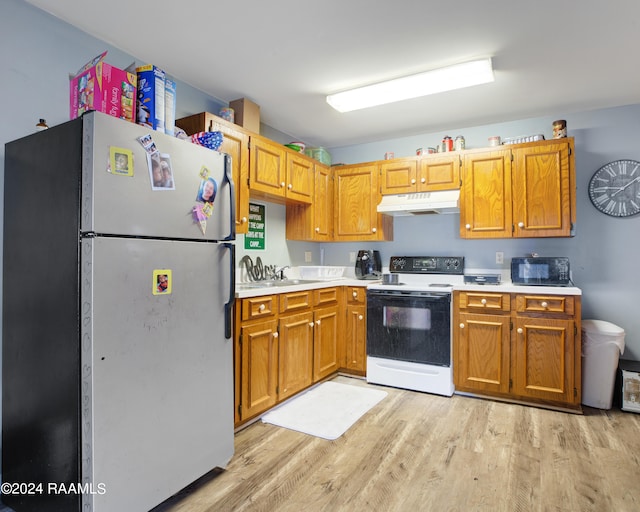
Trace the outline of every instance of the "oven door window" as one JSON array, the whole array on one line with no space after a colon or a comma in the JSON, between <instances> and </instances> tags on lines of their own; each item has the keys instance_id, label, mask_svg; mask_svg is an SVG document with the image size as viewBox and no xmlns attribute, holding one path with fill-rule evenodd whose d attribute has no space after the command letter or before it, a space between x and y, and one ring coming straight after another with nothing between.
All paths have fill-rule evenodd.
<instances>
[{"instance_id":1,"label":"oven door window","mask_svg":"<svg viewBox=\"0 0 640 512\"><path fill-rule=\"evenodd\" d=\"M443 366L450 366L451 358L450 324L450 296L432 298L405 296L372 295L368 296L367 317L367 355L375 357Z\"/></svg>"}]
</instances>

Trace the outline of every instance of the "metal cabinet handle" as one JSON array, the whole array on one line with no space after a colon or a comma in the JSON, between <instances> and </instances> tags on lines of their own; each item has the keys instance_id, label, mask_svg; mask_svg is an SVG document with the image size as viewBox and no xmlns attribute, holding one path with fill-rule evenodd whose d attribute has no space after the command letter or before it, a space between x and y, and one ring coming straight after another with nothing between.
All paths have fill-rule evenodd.
<instances>
[{"instance_id":1,"label":"metal cabinet handle","mask_svg":"<svg viewBox=\"0 0 640 512\"><path fill-rule=\"evenodd\" d=\"M372 233L376 233L377 232L377 228L373 227L375 228L372 228Z\"/></svg>"},{"instance_id":2,"label":"metal cabinet handle","mask_svg":"<svg viewBox=\"0 0 640 512\"><path fill-rule=\"evenodd\" d=\"M524 228L525 226L524 222L519 222L518 225L519 228Z\"/></svg>"},{"instance_id":3,"label":"metal cabinet handle","mask_svg":"<svg viewBox=\"0 0 640 512\"><path fill-rule=\"evenodd\" d=\"M363 320L363 315L359 315L358 318L359 320Z\"/></svg>"},{"instance_id":4,"label":"metal cabinet handle","mask_svg":"<svg viewBox=\"0 0 640 512\"><path fill-rule=\"evenodd\" d=\"M290 190L293 188L292 184L289 184L287 188Z\"/></svg>"},{"instance_id":5,"label":"metal cabinet handle","mask_svg":"<svg viewBox=\"0 0 640 512\"><path fill-rule=\"evenodd\" d=\"M246 217L242 217L239 221L236 221L236 225L240 225L245 223L247 222L247 218Z\"/></svg>"},{"instance_id":6,"label":"metal cabinet handle","mask_svg":"<svg viewBox=\"0 0 640 512\"><path fill-rule=\"evenodd\" d=\"M484 297L482 300L481 298L481 302L483 306L487 304L487 301Z\"/></svg>"},{"instance_id":7,"label":"metal cabinet handle","mask_svg":"<svg viewBox=\"0 0 640 512\"><path fill-rule=\"evenodd\" d=\"M468 231L469 230L471 229L471 224L466 224L465 227Z\"/></svg>"},{"instance_id":8,"label":"metal cabinet handle","mask_svg":"<svg viewBox=\"0 0 640 512\"><path fill-rule=\"evenodd\" d=\"M463 329L465 328L465 324L464 323L460 323L459 326L462 330Z\"/></svg>"},{"instance_id":9,"label":"metal cabinet handle","mask_svg":"<svg viewBox=\"0 0 640 512\"><path fill-rule=\"evenodd\" d=\"M318 319L316 322L317 325L320 325L321 323L320 319L319 321Z\"/></svg>"},{"instance_id":10,"label":"metal cabinet handle","mask_svg":"<svg viewBox=\"0 0 640 512\"><path fill-rule=\"evenodd\" d=\"M352 294L353 298L357 298L358 295L357 291L353 291Z\"/></svg>"},{"instance_id":11,"label":"metal cabinet handle","mask_svg":"<svg viewBox=\"0 0 640 512\"><path fill-rule=\"evenodd\" d=\"M416 180L415 179L411 179L411 184L415 184L416 182Z\"/></svg>"},{"instance_id":12,"label":"metal cabinet handle","mask_svg":"<svg viewBox=\"0 0 640 512\"><path fill-rule=\"evenodd\" d=\"M280 183L281 188L282 187L286 187L284 186L286 185L284 181Z\"/></svg>"},{"instance_id":13,"label":"metal cabinet handle","mask_svg":"<svg viewBox=\"0 0 640 512\"><path fill-rule=\"evenodd\" d=\"M311 327L314 327L314 322L309 322L309 326Z\"/></svg>"},{"instance_id":14,"label":"metal cabinet handle","mask_svg":"<svg viewBox=\"0 0 640 512\"><path fill-rule=\"evenodd\" d=\"M426 183L426 178L422 177L424 178L421 178L421 183L424 183L422 184Z\"/></svg>"},{"instance_id":15,"label":"metal cabinet handle","mask_svg":"<svg viewBox=\"0 0 640 512\"><path fill-rule=\"evenodd\" d=\"M548 307L548 303L545 301L544 300L541 304L542 307L546 309Z\"/></svg>"},{"instance_id":16,"label":"metal cabinet handle","mask_svg":"<svg viewBox=\"0 0 640 512\"><path fill-rule=\"evenodd\" d=\"M316 227L315 230L318 234L320 232L320 228L318 227Z\"/></svg>"},{"instance_id":17,"label":"metal cabinet handle","mask_svg":"<svg viewBox=\"0 0 640 512\"><path fill-rule=\"evenodd\" d=\"M522 328L518 328L517 330L518 334L522 334L523 333L523 329Z\"/></svg>"},{"instance_id":18,"label":"metal cabinet handle","mask_svg":"<svg viewBox=\"0 0 640 512\"><path fill-rule=\"evenodd\" d=\"M275 338L278 338L279 337L279 333L278 332L274 332L272 336Z\"/></svg>"},{"instance_id":19,"label":"metal cabinet handle","mask_svg":"<svg viewBox=\"0 0 640 512\"><path fill-rule=\"evenodd\" d=\"M260 304L258 308L258 310L262 312L263 311L264 311L266 307L265 304Z\"/></svg>"}]
</instances>

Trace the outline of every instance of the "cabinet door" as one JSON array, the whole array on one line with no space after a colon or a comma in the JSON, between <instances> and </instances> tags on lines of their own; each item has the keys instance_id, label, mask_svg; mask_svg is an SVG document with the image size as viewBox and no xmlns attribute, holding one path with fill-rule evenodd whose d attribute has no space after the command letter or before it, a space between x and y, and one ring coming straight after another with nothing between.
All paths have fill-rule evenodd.
<instances>
[{"instance_id":1,"label":"cabinet door","mask_svg":"<svg viewBox=\"0 0 640 512\"><path fill-rule=\"evenodd\" d=\"M286 152L287 169L286 173L287 181L287 186L286 195L287 199L304 203L309 204L313 203L314 185L314 162L310 159L298 154Z\"/></svg>"},{"instance_id":2,"label":"cabinet door","mask_svg":"<svg viewBox=\"0 0 640 512\"><path fill-rule=\"evenodd\" d=\"M279 321L279 383L278 397L280 401L289 397L312 384L313 364L313 312L309 312L281 317Z\"/></svg>"},{"instance_id":3,"label":"cabinet door","mask_svg":"<svg viewBox=\"0 0 640 512\"><path fill-rule=\"evenodd\" d=\"M460 175L461 157L457 154L446 156L437 156L429 155L422 158L419 162L419 168L417 190L420 192L427 191L460 189Z\"/></svg>"},{"instance_id":4,"label":"cabinet door","mask_svg":"<svg viewBox=\"0 0 640 512\"><path fill-rule=\"evenodd\" d=\"M570 183L570 143L566 141L513 149L514 160L513 181L513 216L515 237L570 237L572 224L571 208L572 194Z\"/></svg>"},{"instance_id":5,"label":"cabinet door","mask_svg":"<svg viewBox=\"0 0 640 512\"><path fill-rule=\"evenodd\" d=\"M346 166L336 170L334 182L334 209L335 213L334 236L334 241L388 240L392 235L392 218L377 214L377 208L381 195L378 190L378 169L376 163L358 166Z\"/></svg>"},{"instance_id":6,"label":"cabinet door","mask_svg":"<svg viewBox=\"0 0 640 512\"><path fill-rule=\"evenodd\" d=\"M232 158L231 162L233 170L233 175L235 184L236 200L236 230L239 234L248 232L249 200L248 176L249 156L249 135L238 129L228 126L216 121L212 121L209 131L221 131L224 137L223 142L220 148L220 152L229 154Z\"/></svg>"},{"instance_id":7,"label":"cabinet door","mask_svg":"<svg viewBox=\"0 0 640 512\"><path fill-rule=\"evenodd\" d=\"M257 136L251 136L250 141L250 192L259 197L262 195L284 198L286 193L286 152L284 147L272 142L265 138Z\"/></svg>"},{"instance_id":8,"label":"cabinet door","mask_svg":"<svg viewBox=\"0 0 640 512\"><path fill-rule=\"evenodd\" d=\"M513 393L523 397L573 404L578 393L574 385L574 350L575 346L574 321L566 319L534 318L519 316L516 319L514 338L515 357L513 363Z\"/></svg>"},{"instance_id":9,"label":"cabinet door","mask_svg":"<svg viewBox=\"0 0 640 512\"><path fill-rule=\"evenodd\" d=\"M313 381L316 382L337 371L339 366L338 357L338 341L340 333L339 324L339 310L338 306L319 309L314 312L314 352L313 375Z\"/></svg>"},{"instance_id":10,"label":"cabinet door","mask_svg":"<svg viewBox=\"0 0 640 512\"><path fill-rule=\"evenodd\" d=\"M456 389L472 392L476 391L505 394L509 392L510 348L510 316L460 313L456 339L454 346L454 380Z\"/></svg>"},{"instance_id":11,"label":"cabinet door","mask_svg":"<svg viewBox=\"0 0 640 512\"><path fill-rule=\"evenodd\" d=\"M240 357L241 363L239 420L243 421L260 413L275 405L277 401L278 367L278 336L276 319L240 327Z\"/></svg>"},{"instance_id":12,"label":"cabinet door","mask_svg":"<svg viewBox=\"0 0 640 512\"><path fill-rule=\"evenodd\" d=\"M249 134L238 126L210 113L204 112L176 120L176 125L184 130L189 135L199 132L208 131L219 131L223 133L224 139L219 151L232 156L232 165L236 196L236 227L237 233L246 233L248 229L248 216L249 200L248 177L249 155Z\"/></svg>"},{"instance_id":13,"label":"cabinet door","mask_svg":"<svg viewBox=\"0 0 640 512\"><path fill-rule=\"evenodd\" d=\"M315 175L314 198L312 204L292 203L288 202L286 206L286 236L288 240L325 241L333 241L333 182L330 167L315 163Z\"/></svg>"},{"instance_id":14,"label":"cabinet door","mask_svg":"<svg viewBox=\"0 0 640 512\"><path fill-rule=\"evenodd\" d=\"M511 150L482 151L465 153L463 164L463 174L461 194L460 231L461 238L504 238L512 236L512 223Z\"/></svg>"},{"instance_id":15,"label":"cabinet door","mask_svg":"<svg viewBox=\"0 0 640 512\"><path fill-rule=\"evenodd\" d=\"M347 305L347 317L344 342L346 354L345 368L359 374L365 375L366 369L366 305Z\"/></svg>"},{"instance_id":16,"label":"cabinet door","mask_svg":"<svg viewBox=\"0 0 640 512\"><path fill-rule=\"evenodd\" d=\"M331 168L320 164L315 164L315 184L313 208L313 216L314 220L313 229L313 240L318 241L331 241L333 236L333 214L334 210L333 206L334 202L333 193L333 181L331 172Z\"/></svg>"},{"instance_id":17,"label":"cabinet door","mask_svg":"<svg viewBox=\"0 0 640 512\"><path fill-rule=\"evenodd\" d=\"M383 195L392 194L401 194L405 193L416 192L417 180L417 163L416 158L409 158L405 159L398 159L386 161L380 163L381 184L381 191Z\"/></svg>"}]
</instances>

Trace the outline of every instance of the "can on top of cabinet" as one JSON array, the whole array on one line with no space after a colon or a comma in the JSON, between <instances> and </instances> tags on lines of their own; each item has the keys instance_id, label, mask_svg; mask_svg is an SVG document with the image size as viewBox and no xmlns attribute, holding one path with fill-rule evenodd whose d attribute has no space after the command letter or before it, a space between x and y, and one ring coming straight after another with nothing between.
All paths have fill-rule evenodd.
<instances>
[{"instance_id":1,"label":"can on top of cabinet","mask_svg":"<svg viewBox=\"0 0 640 512\"><path fill-rule=\"evenodd\" d=\"M442 152L446 152L453 151L453 139L449 136L445 136L442 140Z\"/></svg>"},{"instance_id":2,"label":"can on top of cabinet","mask_svg":"<svg viewBox=\"0 0 640 512\"><path fill-rule=\"evenodd\" d=\"M553 131L553 138L556 139L567 137L567 131L566 120L557 120L552 123Z\"/></svg>"},{"instance_id":3,"label":"can on top of cabinet","mask_svg":"<svg viewBox=\"0 0 640 512\"><path fill-rule=\"evenodd\" d=\"M459 135L460 136L456 136L454 143L455 150L457 151L464 150L465 148L465 140L463 136Z\"/></svg>"},{"instance_id":4,"label":"can on top of cabinet","mask_svg":"<svg viewBox=\"0 0 640 512\"><path fill-rule=\"evenodd\" d=\"M385 161L386 160L389 160L394 158L394 152L386 152L384 156Z\"/></svg>"}]
</instances>

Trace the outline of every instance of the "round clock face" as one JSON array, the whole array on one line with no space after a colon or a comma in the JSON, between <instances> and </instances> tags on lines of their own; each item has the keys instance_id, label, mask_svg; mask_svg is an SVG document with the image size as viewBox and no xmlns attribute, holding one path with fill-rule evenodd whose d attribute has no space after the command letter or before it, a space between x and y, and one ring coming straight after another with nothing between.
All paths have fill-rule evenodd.
<instances>
[{"instance_id":1,"label":"round clock face","mask_svg":"<svg viewBox=\"0 0 640 512\"><path fill-rule=\"evenodd\" d=\"M595 172L590 181L588 189L591 202L601 212L614 217L629 217L640 213L640 162L633 160L618 160L606 164Z\"/></svg>"}]
</instances>

